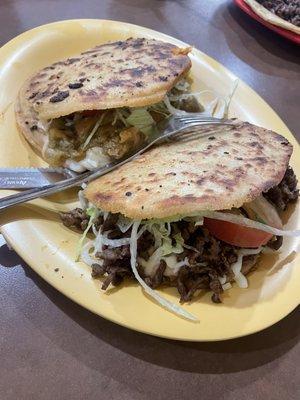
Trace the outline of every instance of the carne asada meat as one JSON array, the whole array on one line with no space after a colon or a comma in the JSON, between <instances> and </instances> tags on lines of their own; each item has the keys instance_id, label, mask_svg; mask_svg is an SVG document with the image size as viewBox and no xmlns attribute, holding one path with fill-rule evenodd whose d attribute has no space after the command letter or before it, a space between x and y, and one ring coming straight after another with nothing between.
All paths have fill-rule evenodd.
<instances>
[{"instance_id":1,"label":"carne asada meat","mask_svg":"<svg viewBox=\"0 0 300 400\"><path fill-rule=\"evenodd\" d=\"M295 174L292 168L288 167L282 180L279 185L272 188L266 193L264 195L267 199L273 203L277 209L281 211L286 209L287 205L291 202L296 201L299 195L299 191L297 188L297 179Z\"/></svg>"},{"instance_id":2,"label":"carne asada meat","mask_svg":"<svg viewBox=\"0 0 300 400\"><path fill-rule=\"evenodd\" d=\"M191 221L181 220L170 224L170 229L173 237L179 232L184 242L182 252L175 255L177 263L183 262L177 273L167 273L168 267L165 260L161 260L156 269L147 275L141 264L137 266L139 273L147 285L154 289L163 286L172 286L177 288L181 303L190 302L200 289L210 290L212 294L212 301L220 304L224 284L233 281L234 277L232 267L238 260L238 248L215 238L204 226L197 226ZM114 248L103 244L102 252L96 252L96 257L100 262L92 264L92 278L105 277L101 289L106 290L110 285L117 286L126 278L134 278L130 262L130 246L128 244ZM296 188L297 180L293 170L289 167L279 185L265 193L265 197L273 203L278 210L284 210L288 203L297 200L299 192ZM108 239L118 239L129 238L131 234L131 227L124 234L117 223L120 214L108 214L106 218L99 216L93 223L101 233L105 233ZM89 217L84 210L77 208L70 212L61 213L61 219L66 226L84 231L88 225ZM145 231L138 240L138 259L142 258L147 261L153 252L155 237L149 231ZM257 260L259 254L247 255L243 258L241 271L245 275L251 271ZM282 237L274 237L269 241L268 246L277 250L282 244Z\"/></svg>"}]
</instances>

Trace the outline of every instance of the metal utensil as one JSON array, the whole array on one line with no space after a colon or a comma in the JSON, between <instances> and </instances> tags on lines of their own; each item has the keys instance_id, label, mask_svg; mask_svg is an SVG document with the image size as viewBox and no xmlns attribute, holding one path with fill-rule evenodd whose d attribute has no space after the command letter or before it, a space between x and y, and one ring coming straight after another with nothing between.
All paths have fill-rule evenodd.
<instances>
[{"instance_id":1,"label":"metal utensil","mask_svg":"<svg viewBox=\"0 0 300 400\"><path fill-rule=\"evenodd\" d=\"M78 174L66 168L0 168L0 189L17 189L15 190L27 189L40 188L50 184L58 182L71 177L77 176Z\"/></svg>"},{"instance_id":2,"label":"metal utensil","mask_svg":"<svg viewBox=\"0 0 300 400\"><path fill-rule=\"evenodd\" d=\"M39 188L30 189L17 194L5 197L0 200L0 210L41 197L53 194L95 179L109 172L135 158L147 150L154 145L166 140L167 139L178 140L181 138L188 140L200 135L211 134L212 128L206 131L200 130L198 128L213 125L234 125L233 120L220 119L209 117L203 117L203 115L195 113L185 113L181 115L176 115L164 120L158 124L155 133L147 137L146 141L132 153L120 160L116 160L94 171L87 171L79 175ZM192 131L190 134L185 131ZM193 129L197 127L198 130Z\"/></svg>"}]
</instances>

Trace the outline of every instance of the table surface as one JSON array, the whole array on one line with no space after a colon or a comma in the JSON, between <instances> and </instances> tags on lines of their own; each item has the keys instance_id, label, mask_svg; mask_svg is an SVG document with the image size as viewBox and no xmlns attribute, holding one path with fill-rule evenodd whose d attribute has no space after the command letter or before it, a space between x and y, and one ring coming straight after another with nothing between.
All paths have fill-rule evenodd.
<instances>
[{"instance_id":1,"label":"table surface","mask_svg":"<svg viewBox=\"0 0 300 400\"><path fill-rule=\"evenodd\" d=\"M299 308L274 326L257 334L236 340L212 343L187 343L170 341L141 334L125 329L94 315L70 301L46 283L23 262L14 252L9 250L0 236L0 360L0 400L44 399L101 400L169 399L176 400L204 398L208 400L296 399L300 399L300 371L298 367L300 359L300 333ZM258 92L275 110L299 139L300 69L300 53L299 48L253 21L235 6L232 1L212 0L106 0L0 0L0 45L29 28L56 20L78 18L101 18L125 21L145 26L169 34L194 45L226 66Z\"/></svg>"}]
</instances>

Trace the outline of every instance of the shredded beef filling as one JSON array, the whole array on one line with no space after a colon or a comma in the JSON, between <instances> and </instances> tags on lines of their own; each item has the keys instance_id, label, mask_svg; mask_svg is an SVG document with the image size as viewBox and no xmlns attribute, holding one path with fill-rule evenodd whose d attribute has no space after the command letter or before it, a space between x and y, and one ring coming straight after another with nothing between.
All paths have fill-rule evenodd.
<instances>
[{"instance_id":1,"label":"shredded beef filling","mask_svg":"<svg viewBox=\"0 0 300 400\"><path fill-rule=\"evenodd\" d=\"M80 208L75 208L75 209L69 212L62 212L60 213L60 217L64 225L69 228L77 229L83 231L87 228L89 220L90 217L86 214L86 211ZM96 222L95 220L95 225L97 228L101 226L103 222L103 218L100 216Z\"/></svg>"},{"instance_id":2,"label":"shredded beef filling","mask_svg":"<svg viewBox=\"0 0 300 400\"><path fill-rule=\"evenodd\" d=\"M69 228L73 228L78 229L84 231L87 227L89 220L89 218L85 211L80 208L75 208L75 209L69 212L61 212L60 215L62 221L65 226Z\"/></svg>"},{"instance_id":3,"label":"shredded beef filling","mask_svg":"<svg viewBox=\"0 0 300 400\"><path fill-rule=\"evenodd\" d=\"M288 204L292 202L296 201L299 195L299 191L297 188L297 179L295 174L292 168L288 167L282 180L279 185L272 188L266 193L264 194L265 198L275 205L276 208L281 211L285 210Z\"/></svg>"},{"instance_id":4,"label":"shredded beef filling","mask_svg":"<svg viewBox=\"0 0 300 400\"><path fill-rule=\"evenodd\" d=\"M180 303L190 302L200 289L207 289L212 291L212 301L220 304L223 290L219 277L226 277L227 282L233 281L234 276L231 267L237 260L237 248L213 237L205 227L197 226L192 222L182 220L171 224L171 230L172 236L179 232L184 240L184 251L177 255L177 262L188 259L189 264L181 267L177 275L165 274L167 267L166 261L162 260L159 265L151 276L145 275L143 268L138 264L138 271L148 285L154 289L164 285L176 287L180 296ZM104 246L102 252L95 254L100 262L92 265L92 278L105 277L101 289L106 290L110 285L117 286L126 278L133 278L130 262L130 247L128 245L115 248ZM296 200L300 192L296 189L297 181L293 170L289 167L279 185L269 190L264 196L269 200L280 210L286 209L288 203ZM131 228L123 234L116 224L118 219L118 214L109 214L105 220L100 216L95 223L97 229L101 229L101 233L108 232L108 239L118 239L131 236ZM77 208L70 212L60 214L63 222L67 227L84 231L88 224L89 218L83 209ZM154 239L153 235L146 230L138 240L138 257L148 260L153 251ZM242 273L246 274L251 271L259 255L252 255L243 257ZM282 243L282 237L274 237L267 245L274 249L278 249Z\"/></svg>"},{"instance_id":5,"label":"shredded beef filling","mask_svg":"<svg viewBox=\"0 0 300 400\"><path fill-rule=\"evenodd\" d=\"M237 260L236 249L232 246L226 244L212 237L206 229L201 227L196 227L193 232L189 234L187 241L190 245L195 245L195 250L187 249L177 257L179 261L187 257L191 266L185 266L180 269L178 276L165 276L166 263L162 260L152 276L146 276L140 265L138 268L139 272L147 284L154 289L164 285L177 287L180 297L180 302L185 302L190 301L198 289L210 289L213 293L212 301L217 302L221 302L220 295L223 291L218 276L227 276L228 280L232 280L233 274L230 267L232 263ZM96 278L107 275L101 287L104 291L112 283L115 287L122 282L124 278L133 276L130 264L130 250L129 245L112 249L105 246L102 252L95 255L104 263L101 265L96 263L92 265L92 276ZM148 258L155 238L147 232L138 240L138 255ZM182 228L186 230L190 229L191 223L182 221L180 223ZM115 238L120 238L125 236L122 232L115 228ZM173 223L171 228L175 230L177 224ZM202 265L205 263L209 265Z\"/></svg>"}]
</instances>

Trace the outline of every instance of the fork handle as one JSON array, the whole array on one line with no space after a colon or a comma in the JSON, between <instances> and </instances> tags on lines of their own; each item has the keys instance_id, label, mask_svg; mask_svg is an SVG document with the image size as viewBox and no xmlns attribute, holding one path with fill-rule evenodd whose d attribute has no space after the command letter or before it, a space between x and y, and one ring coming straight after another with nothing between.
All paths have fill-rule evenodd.
<instances>
[{"instance_id":1,"label":"fork handle","mask_svg":"<svg viewBox=\"0 0 300 400\"><path fill-rule=\"evenodd\" d=\"M189 125L176 131L172 130L168 131L165 135L157 137L156 139L149 143L138 151L120 162L116 162L97 170L93 174L89 171L65 180L39 188L30 189L23 192L8 196L0 199L0 211L4 210L13 206L19 204L38 198L47 196L81 184L83 182L92 180L103 175L135 158L157 143L170 137L176 133L181 133L193 125ZM196 125L212 125L215 123L210 121L211 122L205 122L199 123ZM220 123L223 125L231 124L226 122Z\"/></svg>"},{"instance_id":2,"label":"fork handle","mask_svg":"<svg viewBox=\"0 0 300 400\"><path fill-rule=\"evenodd\" d=\"M37 198L44 197L52 194L57 193L76 186L104 175L117 167L122 165L136 157L142 153L151 146L154 142L149 144L136 153L125 159L119 162L116 162L109 165L101 168L93 173L90 171L85 172L77 176L70 178L48 185L38 188L31 189L12 195L0 199L0 211L4 210L18 204L24 203L28 201L33 200Z\"/></svg>"}]
</instances>

